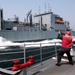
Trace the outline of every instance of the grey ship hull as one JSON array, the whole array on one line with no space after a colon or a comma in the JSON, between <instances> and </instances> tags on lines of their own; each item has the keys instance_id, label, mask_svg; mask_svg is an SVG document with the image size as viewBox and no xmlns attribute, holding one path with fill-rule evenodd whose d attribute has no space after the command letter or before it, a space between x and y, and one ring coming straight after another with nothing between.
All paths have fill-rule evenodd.
<instances>
[{"instance_id":1,"label":"grey ship hull","mask_svg":"<svg viewBox=\"0 0 75 75\"><path fill-rule=\"evenodd\" d=\"M53 31L41 31L36 29L35 31L35 28L32 32L31 30L31 29L27 31L16 31L10 30L12 31L8 30L10 31L0 31L0 37L2 37L6 39L14 42L18 42L31 41L39 41L49 39L53 39L57 38L58 34L57 32ZM75 31L71 31L73 37L74 35L75 37Z\"/></svg>"},{"instance_id":2,"label":"grey ship hull","mask_svg":"<svg viewBox=\"0 0 75 75\"><path fill-rule=\"evenodd\" d=\"M31 28L30 30L24 31L15 31L11 30L5 31L0 31L0 36L8 40L16 42L17 40L17 42L30 41L36 41L48 39L57 38L57 34L58 36L57 32L51 31L42 31L35 29L37 30L33 29L31 32Z\"/></svg>"}]
</instances>

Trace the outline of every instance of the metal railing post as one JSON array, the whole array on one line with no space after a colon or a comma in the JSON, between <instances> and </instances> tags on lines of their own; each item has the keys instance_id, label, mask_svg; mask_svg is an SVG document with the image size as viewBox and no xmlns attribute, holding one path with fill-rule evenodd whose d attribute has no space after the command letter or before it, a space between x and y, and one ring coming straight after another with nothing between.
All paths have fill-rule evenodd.
<instances>
[{"instance_id":1,"label":"metal railing post","mask_svg":"<svg viewBox=\"0 0 75 75\"><path fill-rule=\"evenodd\" d=\"M56 41L55 44L55 56L57 56L57 52Z\"/></svg>"},{"instance_id":2,"label":"metal railing post","mask_svg":"<svg viewBox=\"0 0 75 75\"><path fill-rule=\"evenodd\" d=\"M42 54L41 43L40 44L40 60L42 66Z\"/></svg>"},{"instance_id":3,"label":"metal railing post","mask_svg":"<svg viewBox=\"0 0 75 75\"><path fill-rule=\"evenodd\" d=\"M26 54L25 43L24 46L24 62L26 62ZM22 72L23 70L23 75L27 75L27 70L28 69L24 68L23 68Z\"/></svg>"},{"instance_id":4,"label":"metal railing post","mask_svg":"<svg viewBox=\"0 0 75 75\"><path fill-rule=\"evenodd\" d=\"M24 62L26 62L26 55L25 44L24 45Z\"/></svg>"}]
</instances>

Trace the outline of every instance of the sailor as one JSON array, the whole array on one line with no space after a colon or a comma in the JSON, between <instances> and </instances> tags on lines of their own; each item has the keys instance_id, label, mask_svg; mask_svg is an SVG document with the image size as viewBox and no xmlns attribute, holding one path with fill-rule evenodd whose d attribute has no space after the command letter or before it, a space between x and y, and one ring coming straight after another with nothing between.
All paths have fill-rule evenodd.
<instances>
[{"instance_id":1,"label":"sailor","mask_svg":"<svg viewBox=\"0 0 75 75\"><path fill-rule=\"evenodd\" d=\"M64 54L65 52L67 54L69 62L69 64L74 65L74 63L71 55L70 54L70 50L72 45L75 44L75 42L73 42L71 36L70 37L71 33L70 31L67 31L65 35L63 34L59 31L58 38L62 40L62 47L60 51L58 52L57 57L57 61L56 66L60 66L61 58ZM62 35L63 35L63 36L62 37Z\"/></svg>"}]
</instances>

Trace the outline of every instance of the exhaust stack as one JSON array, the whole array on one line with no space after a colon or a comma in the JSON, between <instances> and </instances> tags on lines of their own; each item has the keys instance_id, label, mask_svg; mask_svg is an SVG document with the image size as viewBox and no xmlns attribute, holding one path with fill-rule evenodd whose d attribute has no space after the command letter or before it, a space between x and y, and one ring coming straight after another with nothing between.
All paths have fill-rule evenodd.
<instances>
[{"instance_id":1,"label":"exhaust stack","mask_svg":"<svg viewBox=\"0 0 75 75\"><path fill-rule=\"evenodd\" d=\"M0 30L4 29L3 28L3 9L0 9Z\"/></svg>"}]
</instances>

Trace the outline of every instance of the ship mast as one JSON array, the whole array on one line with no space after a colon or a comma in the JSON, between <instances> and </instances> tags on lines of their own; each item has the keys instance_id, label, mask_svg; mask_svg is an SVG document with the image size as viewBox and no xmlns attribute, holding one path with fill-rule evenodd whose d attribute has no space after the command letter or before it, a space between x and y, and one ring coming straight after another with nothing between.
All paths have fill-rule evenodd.
<instances>
[{"instance_id":1,"label":"ship mast","mask_svg":"<svg viewBox=\"0 0 75 75\"><path fill-rule=\"evenodd\" d=\"M45 14L46 12L46 2L45 4Z\"/></svg>"},{"instance_id":2,"label":"ship mast","mask_svg":"<svg viewBox=\"0 0 75 75\"><path fill-rule=\"evenodd\" d=\"M48 2L48 12L51 12L50 4Z\"/></svg>"},{"instance_id":3,"label":"ship mast","mask_svg":"<svg viewBox=\"0 0 75 75\"><path fill-rule=\"evenodd\" d=\"M40 5L39 7L39 15L40 13Z\"/></svg>"}]
</instances>

